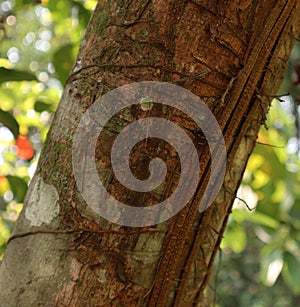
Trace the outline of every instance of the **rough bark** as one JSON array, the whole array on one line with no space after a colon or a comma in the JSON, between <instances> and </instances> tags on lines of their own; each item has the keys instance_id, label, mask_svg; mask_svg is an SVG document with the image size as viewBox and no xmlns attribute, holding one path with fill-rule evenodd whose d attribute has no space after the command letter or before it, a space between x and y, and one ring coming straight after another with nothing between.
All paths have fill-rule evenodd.
<instances>
[{"instance_id":1,"label":"rough bark","mask_svg":"<svg viewBox=\"0 0 300 307\"><path fill-rule=\"evenodd\" d=\"M206 306L205 290L233 201L249 156L255 144L257 133L284 74L291 49L300 28L300 9L298 0L268 0L213 1L207 0L177 1L173 0L105 1L100 0L88 28L74 67L68 80L38 165L37 171L30 185L23 210L19 218L0 269L0 296L1 306L200 306ZM87 207L76 187L72 169L72 138L83 113L99 97L112 89L128 83L147 80L164 81L185 87L200 97L212 110L222 129L226 143L228 157L226 177L221 192L211 207L202 213L197 210L208 180L210 160L209 152L202 135L184 118L170 114L170 110L156 110L157 114L168 116L177 124L192 132L191 137L197 146L203 171L195 194L189 203L173 218L158 225L142 228L121 227L104 220ZM147 116L136 110L130 110L128 114L120 114L107 134L101 136L95 158L109 156L108 148L113 138L127 121ZM121 199L128 196L112 177L107 187ZM130 194L134 205L144 205L137 194ZM178 178L169 174L168 181L177 183ZM151 194L147 200L157 201L158 195ZM177 162L172 160L169 166L176 168ZM145 169L143 165L136 168L137 173Z\"/></svg>"}]
</instances>

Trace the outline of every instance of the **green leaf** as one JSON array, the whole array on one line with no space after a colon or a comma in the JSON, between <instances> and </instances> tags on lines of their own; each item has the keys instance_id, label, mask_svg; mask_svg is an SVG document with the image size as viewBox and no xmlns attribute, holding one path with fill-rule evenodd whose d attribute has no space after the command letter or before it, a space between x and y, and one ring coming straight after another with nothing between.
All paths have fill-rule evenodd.
<instances>
[{"instance_id":1,"label":"green leaf","mask_svg":"<svg viewBox=\"0 0 300 307\"><path fill-rule=\"evenodd\" d=\"M14 199L18 202L22 203L24 200L28 187L27 182L23 179L19 177L8 175L6 177L10 185L12 192L14 195Z\"/></svg>"},{"instance_id":2,"label":"green leaf","mask_svg":"<svg viewBox=\"0 0 300 307\"><path fill-rule=\"evenodd\" d=\"M230 224L229 224L224 235L224 237L222 241L222 248L227 247L231 249L236 253L241 253L245 248L247 244L247 239L246 234L244 228L241 224L234 221Z\"/></svg>"},{"instance_id":3,"label":"green leaf","mask_svg":"<svg viewBox=\"0 0 300 307\"><path fill-rule=\"evenodd\" d=\"M15 118L8 112L4 111L1 108L0 111L0 122L11 131L14 136L14 137L16 140L19 134L19 125Z\"/></svg>"},{"instance_id":4,"label":"green leaf","mask_svg":"<svg viewBox=\"0 0 300 307\"><path fill-rule=\"evenodd\" d=\"M27 5L36 5L40 3L40 1L36 0L35 1L31 0L16 0L16 2L14 6L14 10L16 9L20 9Z\"/></svg>"},{"instance_id":5,"label":"green leaf","mask_svg":"<svg viewBox=\"0 0 300 307\"><path fill-rule=\"evenodd\" d=\"M297 258L292 254L288 252L284 254L284 259L285 263L283 271L283 276L288 285L289 285L295 294L298 295L300 294L300 284L299 280L300 274L300 261L298 257Z\"/></svg>"},{"instance_id":6,"label":"green leaf","mask_svg":"<svg viewBox=\"0 0 300 307\"><path fill-rule=\"evenodd\" d=\"M67 44L56 51L53 56L53 63L58 76L60 81L64 84L73 66L75 58L74 52L74 48L73 44Z\"/></svg>"},{"instance_id":7,"label":"green leaf","mask_svg":"<svg viewBox=\"0 0 300 307\"><path fill-rule=\"evenodd\" d=\"M90 21L91 12L85 8L81 2L75 1L73 0L72 3L73 6L77 7L79 14L79 19L82 24L82 25L84 28L88 25L89 19Z\"/></svg>"},{"instance_id":8,"label":"green leaf","mask_svg":"<svg viewBox=\"0 0 300 307\"><path fill-rule=\"evenodd\" d=\"M3 211L7 210L6 209L6 203L3 198L4 197L0 196L0 212Z\"/></svg>"},{"instance_id":9,"label":"green leaf","mask_svg":"<svg viewBox=\"0 0 300 307\"><path fill-rule=\"evenodd\" d=\"M50 0L47 2L47 6L51 12L51 14L53 17L54 21L58 23L60 21L70 17L71 13L70 1L64 1Z\"/></svg>"},{"instance_id":10,"label":"green leaf","mask_svg":"<svg viewBox=\"0 0 300 307\"><path fill-rule=\"evenodd\" d=\"M30 81L37 80L35 76L35 75L25 71L16 70L12 69L7 69L3 67L0 67L0 83L11 81Z\"/></svg>"},{"instance_id":11,"label":"green leaf","mask_svg":"<svg viewBox=\"0 0 300 307\"><path fill-rule=\"evenodd\" d=\"M244 210L235 209L234 211L233 209L233 217L238 221L242 221L246 220L259 225L264 226L275 229L280 225L279 221L266 214L256 211L252 213L249 212Z\"/></svg>"},{"instance_id":12,"label":"green leaf","mask_svg":"<svg viewBox=\"0 0 300 307\"><path fill-rule=\"evenodd\" d=\"M36 101L34 105L34 110L40 113L44 111L52 112L54 111L54 107L50 104L40 101Z\"/></svg>"},{"instance_id":13,"label":"green leaf","mask_svg":"<svg viewBox=\"0 0 300 307\"><path fill-rule=\"evenodd\" d=\"M267 255L262 255L261 272L263 283L268 286L273 286L274 282L275 283L279 276L282 270L283 266L283 257L281 249L273 249L271 252L266 254Z\"/></svg>"}]
</instances>

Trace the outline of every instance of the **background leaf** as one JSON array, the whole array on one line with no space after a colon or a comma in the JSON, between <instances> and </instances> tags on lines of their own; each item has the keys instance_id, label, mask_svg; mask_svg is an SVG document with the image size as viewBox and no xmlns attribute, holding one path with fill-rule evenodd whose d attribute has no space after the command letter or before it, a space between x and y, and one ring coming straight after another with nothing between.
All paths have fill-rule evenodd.
<instances>
[{"instance_id":1,"label":"background leaf","mask_svg":"<svg viewBox=\"0 0 300 307\"><path fill-rule=\"evenodd\" d=\"M58 76L60 81L64 84L71 70L74 63L75 57L73 44L70 43L62 47L55 52L53 56L53 63Z\"/></svg>"},{"instance_id":2,"label":"background leaf","mask_svg":"<svg viewBox=\"0 0 300 307\"><path fill-rule=\"evenodd\" d=\"M23 202L28 188L27 182L23 179L19 177L8 175L6 177L10 185L11 190L14 195L14 199L18 202Z\"/></svg>"},{"instance_id":3,"label":"background leaf","mask_svg":"<svg viewBox=\"0 0 300 307\"><path fill-rule=\"evenodd\" d=\"M18 9L22 8L27 5L35 5L41 2L39 1L41 0L16 0L16 2L14 8L14 9Z\"/></svg>"},{"instance_id":4,"label":"background leaf","mask_svg":"<svg viewBox=\"0 0 300 307\"><path fill-rule=\"evenodd\" d=\"M245 230L241 224L234 221L232 221L228 226L228 227L221 244L226 246L230 248L235 252L238 253L242 252L245 248L247 244L247 239L246 235Z\"/></svg>"},{"instance_id":5,"label":"background leaf","mask_svg":"<svg viewBox=\"0 0 300 307\"><path fill-rule=\"evenodd\" d=\"M4 111L1 108L0 111L0 122L11 131L14 136L14 137L16 140L19 134L19 125L15 118L8 112Z\"/></svg>"},{"instance_id":6,"label":"background leaf","mask_svg":"<svg viewBox=\"0 0 300 307\"><path fill-rule=\"evenodd\" d=\"M34 74L30 73L26 71L17 70L13 69L7 69L3 67L0 67L0 83L11 81L32 81L37 80Z\"/></svg>"},{"instance_id":7,"label":"background leaf","mask_svg":"<svg viewBox=\"0 0 300 307\"><path fill-rule=\"evenodd\" d=\"M51 112L53 112L55 108L54 107L52 104L49 104L42 101L36 101L34 105L34 110L40 113L44 111Z\"/></svg>"},{"instance_id":8,"label":"background leaf","mask_svg":"<svg viewBox=\"0 0 300 307\"><path fill-rule=\"evenodd\" d=\"M276 282L283 267L283 260L282 251L279 249L273 249L271 252L263 256L263 258L261 268L262 279L265 285L269 286L273 286L275 282Z\"/></svg>"},{"instance_id":9,"label":"background leaf","mask_svg":"<svg viewBox=\"0 0 300 307\"><path fill-rule=\"evenodd\" d=\"M286 281L290 286L295 294L300 294L300 284L299 280L300 274L300 260L297 256L297 259L293 254L289 253L285 253L284 258L285 264L283 272L283 276Z\"/></svg>"},{"instance_id":10,"label":"background leaf","mask_svg":"<svg viewBox=\"0 0 300 307\"><path fill-rule=\"evenodd\" d=\"M234 218L239 221L249 221L258 225L259 225L271 228L275 228L279 226L280 225L279 221L266 214L259 212L251 213L247 211L234 209L232 215L233 213Z\"/></svg>"}]
</instances>

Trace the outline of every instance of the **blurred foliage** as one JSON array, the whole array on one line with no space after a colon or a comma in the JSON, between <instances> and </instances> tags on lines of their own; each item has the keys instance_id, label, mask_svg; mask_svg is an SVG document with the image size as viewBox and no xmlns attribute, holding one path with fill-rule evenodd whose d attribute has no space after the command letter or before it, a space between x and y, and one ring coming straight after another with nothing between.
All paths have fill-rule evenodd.
<instances>
[{"instance_id":1,"label":"blurred foliage","mask_svg":"<svg viewBox=\"0 0 300 307\"><path fill-rule=\"evenodd\" d=\"M289 68L278 94L290 93L290 95L279 97L273 100L271 109L268 115L266 126L261 128L255 149L248 162L242 185L239 189L238 196L221 244L220 263L216 260L211 286L216 306L230 306L281 307L300 306L300 175L299 126L298 121L300 108L297 101L300 91L295 72L295 68L300 59L300 44L296 43L291 56Z\"/></svg>"},{"instance_id":2,"label":"blurred foliage","mask_svg":"<svg viewBox=\"0 0 300 307\"><path fill-rule=\"evenodd\" d=\"M267 122L268 130L261 128L257 146L249 161L239 193L222 242L221 263L217 259L211 285L216 306L300 306L300 168L297 130L298 106L292 102L299 97L299 87L293 83L295 63L300 56L299 45L293 51L290 66L279 93L292 93L293 95L274 100ZM96 2L92 0L45 0L39 1L11 0L0 2L0 207L0 261L4 252L15 221L22 207L28 184L34 173L38 157L47 133L52 117L62 93L63 85L74 62L80 41ZM247 207L254 208L251 212Z\"/></svg>"}]
</instances>

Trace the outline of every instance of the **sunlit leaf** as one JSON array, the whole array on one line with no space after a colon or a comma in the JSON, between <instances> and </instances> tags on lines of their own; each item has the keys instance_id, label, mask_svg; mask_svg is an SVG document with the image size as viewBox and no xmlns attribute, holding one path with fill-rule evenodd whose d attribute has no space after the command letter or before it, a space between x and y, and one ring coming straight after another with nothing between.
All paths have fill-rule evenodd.
<instances>
[{"instance_id":1,"label":"sunlit leaf","mask_svg":"<svg viewBox=\"0 0 300 307\"><path fill-rule=\"evenodd\" d=\"M37 80L35 76L35 75L32 74L28 72L19 70L11 69L7 69L3 67L0 67L0 83L11 81L32 81Z\"/></svg>"},{"instance_id":2,"label":"sunlit leaf","mask_svg":"<svg viewBox=\"0 0 300 307\"><path fill-rule=\"evenodd\" d=\"M253 153L250 157L247 164L247 169L253 172L254 171L260 167L262 166L265 161L265 159L263 155L258 155L260 154Z\"/></svg>"},{"instance_id":3,"label":"sunlit leaf","mask_svg":"<svg viewBox=\"0 0 300 307\"><path fill-rule=\"evenodd\" d=\"M5 244L10 235L10 230L7 226L3 221L3 220L0 216L0 234L1 232L0 241L0 248ZM1 254L1 249L0 251L0 256Z\"/></svg>"},{"instance_id":4,"label":"sunlit leaf","mask_svg":"<svg viewBox=\"0 0 300 307\"><path fill-rule=\"evenodd\" d=\"M246 220L259 225L264 226L271 228L276 228L280 225L279 221L266 214L257 211L257 212L252 213L244 210L240 210L236 209L237 210L233 210L233 216L236 220L240 221L244 221Z\"/></svg>"},{"instance_id":5,"label":"sunlit leaf","mask_svg":"<svg viewBox=\"0 0 300 307\"><path fill-rule=\"evenodd\" d=\"M1 108L0 111L0 122L7 128L11 131L15 138L16 140L19 134L19 125L15 118L8 112L4 111Z\"/></svg>"},{"instance_id":6,"label":"sunlit leaf","mask_svg":"<svg viewBox=\"0 0 300 307\"><path fill-rule=\"evenodd\" d=\"M4 195L3 194L7 189L8 191L9 186L8 182L5 176L1 175L0 176L0 194Z\"/></svg>"},{"instance_id":7,"label":"sunlit leaf","mask_svg":"<svg viewBox=\"0 0 300 307\"><path fill-rule=\"evenodd\" d=\"M26 191L27 193L28 186L25 180L21 178L15 176L7 175L6 177L10 185L11 191L12 191L14 195L14 199L18 202L23 202L25 197Z\"/></svg>"},{"instance_id":8,"label":"sunlit leaf","mask_svg":"<svg viewBox=\"0 0 300 307\"><path fill-rule=\"evenodd\" d=\"M259 144L255 147L254 153L258 154L263 155L267 158L266 159L263 165L261 166L261 170L265 172L266 174L271 175L272 175L272 181L276 181L286 177L285 176L287 171L285 165L282 161L280 161L278 157L281 153L286 154L286 152L284 148L274 148L270 146L266 146ZM272 140L276 139L276 138L269 136L271 140L266 144L274 145L272 144ZM279 146L281 145L276 143L275 145Z\"/></svg>"},{"instance_id":9,"label":"sunlit leaf","mask_svg":"<svg viewBox=\"0 0 300 307\"><path fill-rule=\"evenodd\" d=\"M254 180L252 183L253 188L255 189L259 189L264 186L270 181L270 177L264 172L260 170L256 170L254 176L255 179Z\"/></svg>"},{"instance_id":10,"label":"sunlit leaf","mask_svg":"<svg viewBox=\"0 0 300 307\"><path fill-rule=\"evenodd\" d=\"M247 239L245 231L242 225L238 223L234 222L232 224L228 225L224 237L222 241L222 248L224 247L228 247L234 251L235 253L239 253L243 251L245 248L247 244Z\"/></svg>"}]
</instances>

